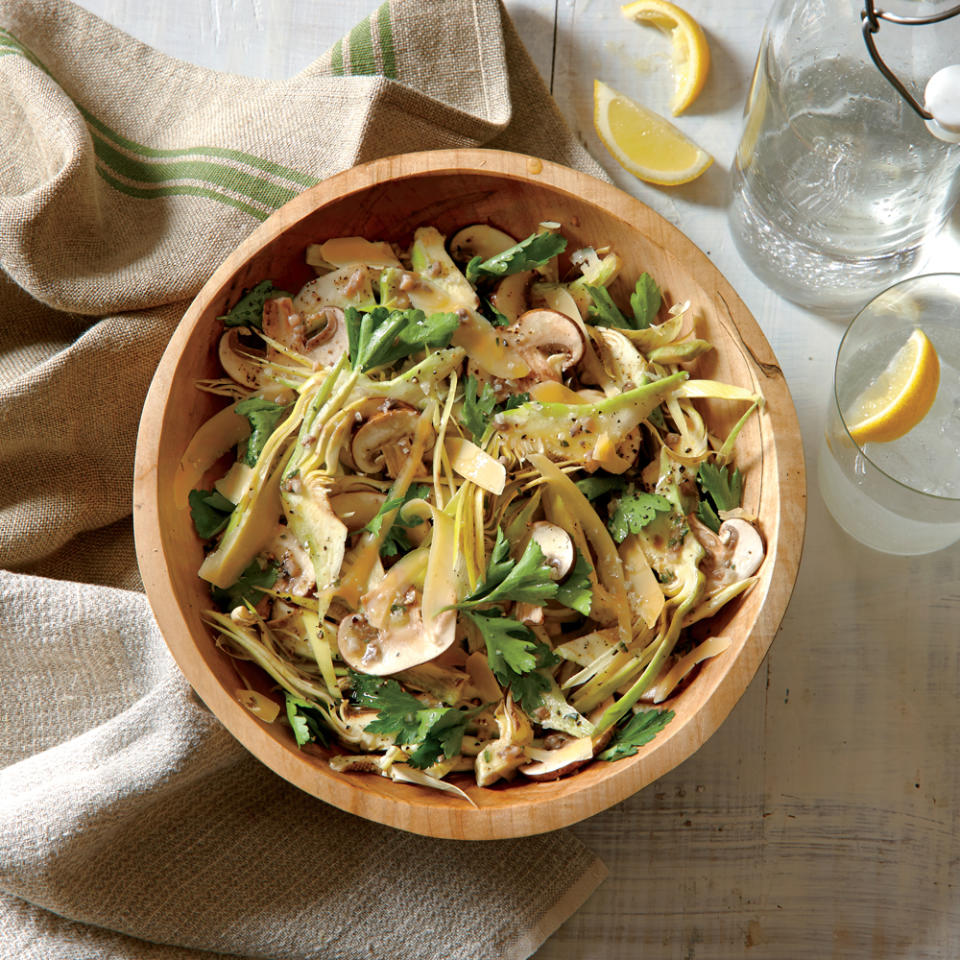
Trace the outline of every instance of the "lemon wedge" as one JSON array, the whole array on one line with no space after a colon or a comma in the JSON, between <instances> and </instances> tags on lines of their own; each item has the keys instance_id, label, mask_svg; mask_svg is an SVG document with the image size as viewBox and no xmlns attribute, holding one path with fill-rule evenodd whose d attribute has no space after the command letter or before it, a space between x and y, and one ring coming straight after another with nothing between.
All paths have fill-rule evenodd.
<instances>
[{"instance_id":1,"label":"lemon wedge","mask_svg":"<svg viewBox=\"0 0 960 960\"><path fill-rule=\"evenodd\" d=\"M916 329L894 356L886 368L854 401L846 417L851 436L857 444L889 442L905 435L921 421L932 406L938 389L940 373L939 358L933 345L921 330Z\"/></svg>"},{"instance_id":2,"label":"lemon wedge","mask_svg":"<svg viewBox=\"0 0 960 960\"><path fill-rule=\"evenodd\" d=\"M703 173L713 163L713 157L689 139L666 119L643 107L599 80L594 80L594 125L601 140L621 166L642 180L661 185L677 185L689 182Z\"/></svg>"},{"instance_id":3,"label":"lemon wedge","mask_svg":"<svg viewBox=\"0 0 960 960\"><path fill-rule=\"evenodd\" d=\"M699 23L686 12L667 0L636 0L621 7L623 16L637 23L652 25L671 37L674 77L674 93L670 104L673 115L678 116L694 101L703 88L710 65L710 52L705 34Z\"/></svg>"}]
</instances>

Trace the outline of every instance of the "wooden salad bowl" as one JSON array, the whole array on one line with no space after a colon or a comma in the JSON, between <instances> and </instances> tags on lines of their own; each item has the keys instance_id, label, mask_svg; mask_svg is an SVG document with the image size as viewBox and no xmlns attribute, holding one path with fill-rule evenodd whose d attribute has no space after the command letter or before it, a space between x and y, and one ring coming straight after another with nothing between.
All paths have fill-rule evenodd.
<instances>
[{"instance_id":1,"label":"wooden salad bowl","mask_svg":"<svg viewBox=\"0 0 960 960\"><path fill-rule=\"evenodd\" d=\"M486 839L531 835L566 826L612 806L677 766L710 738L746 689L780 625L798 572L805 519L805 481L799 425L784 376L761 330L724 277L689 239L638 200L595 178L539 159L493 150L467 149L415 153L373 161L335 176L306 191L272 215L216 271L186 312L161 360L144 406L136 455L135 530L140 567L148 598L169 648L189 682L230 732L267 766L302 789L346 811L405 830L441 838ZM314 274L303 262L307 245L348 234L409 244L415 227L433 224L446 236L467 223L488 222L522 238L546 219L559 222L572 250L580 246L610 246L623 257L624 269L612 289L616 300L625 303L637 275L646 270L660 283L667 304L690 300L697 333L717 347L696 361L694 375L728 381L764 395L766 403L749 421L737 442L735 461L744 474L744 507L757 517L767 549L756 585L713 618L713 633L731 638L728 649L704 663L667 703L675 718L633 757L613 762L597 761L571 776L548 783L523 780L480 789L465 775L455 779L477 806L452 795L367 774L333 772L320 748L298 749L285 722L263 723L236 699L241 684L235 662L216 645L200 614L211 605L208 587L196 574L204 553L185 505L175 503L173 478L183 452L199 425L223 402L195 388L196 379L218 377L217 344L223 326L216 320L248 289L268 277L280 288L295 290ZM712 433L723 437L744 410L742 403L714 400L703 407Z\"/></svg>"}]
</instances>

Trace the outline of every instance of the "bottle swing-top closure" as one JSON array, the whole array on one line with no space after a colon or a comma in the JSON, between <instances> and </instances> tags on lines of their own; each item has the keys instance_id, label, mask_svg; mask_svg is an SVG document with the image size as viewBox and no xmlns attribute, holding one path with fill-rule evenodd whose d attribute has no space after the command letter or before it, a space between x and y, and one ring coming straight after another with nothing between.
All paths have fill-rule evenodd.
<instances>
[{"instance_id":1,"label":"bottle swing-top closure","mask_svg":"<svg viewBox=\"0 0 960 960\"><path fill-rule=\"evenodd\" d=\"M925 17L905 17L875 9L874 0L865 0L865 7L861 14L862 31L869 54L880 71L908 104L924 121L930 132L939 139L951 143L960 143L960 63L942 68L932 75L925 88L924 105L920 105L880 56L873 36L879 31L881 19L899 25L917 26L941 22L960 14L960 4L941 13Z\"/></svg>"}]
</instances>

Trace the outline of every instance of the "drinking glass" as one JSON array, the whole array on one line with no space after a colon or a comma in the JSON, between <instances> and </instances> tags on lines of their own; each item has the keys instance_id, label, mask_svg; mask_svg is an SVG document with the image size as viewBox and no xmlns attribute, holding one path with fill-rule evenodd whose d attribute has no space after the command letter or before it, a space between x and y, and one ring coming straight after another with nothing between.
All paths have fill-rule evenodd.
<instances>
[{"instance_id":1,"label":"drinking glass","mask_svg":"<svg viewBox=\"0 0 960 960\"><path fill-rule=\"evenodd\" d=\"M866 546L888 553L907 555L930 553L960 540L960 274L943 273L915 277L897 283L873 299L850 323L841 342L835 367L834 388L818 462L819 483L824 502L839 525ZM904 436L891 442L858 444L851 436L845 416L856 398L887 366L915 329L923 330L938 353L941 380L930 412Z\"/></svg>"}]
</instances>

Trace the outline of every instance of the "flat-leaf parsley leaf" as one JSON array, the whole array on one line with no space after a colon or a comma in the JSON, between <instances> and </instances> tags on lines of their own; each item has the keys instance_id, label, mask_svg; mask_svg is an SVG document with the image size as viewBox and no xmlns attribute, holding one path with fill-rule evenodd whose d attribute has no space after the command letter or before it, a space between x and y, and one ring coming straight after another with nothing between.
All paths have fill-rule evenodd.
<instances>
[{"instance_id":1,"label":"flat-leaf parsley leaf","mask_svg":"<svg viewBox=\"0 0 960 960\"><path fill-rule=\"evenodd\" d=\"M610 746L598 755L600 760L612 761L636 754L637 748L652 740L674 717L674 711L645 710L634 714L627 723L617 731Z\"/></svg>"},{"instance_id":2,"label":"flat-leaf parsley leaf","mask_svg":"<svg viewBox=\"0 0 960 960\"><path fill-rule=\"evenodd\" d=\"M217 491L207 491L195 489L188 494L188 501L192 518L197 534L203 539L208 539L214 536L226 527L235 505L228 499Z\"/></svg>"},{"instance_id":3,"label":"flat-leaf parsley leaf","mask_svg":"<svg viewBox=\"0 0 960 960\"><path fill-rule=\"evenodd\" d=\"M512 247L486 260L476 256L467 264L466 274L467 278L472 284L482 277L499 278L543 266L566 249L567 241L561 235L549 232L543 232L530 235Z\"/></svg>"},{"instance_id":4,"label":"flat-leaf parsley leaf","mask_svg":"<svg viewBox=\"0 0 960 960\"><path fill-rule=\"evenodd\" d=\"M661 495L644 492L623 495L617 502L614 513L608 523L608 528L614 540L619 544L631 533L637 533L653 520L658 512L666 512L671 510L671 502Z\"/></svg>"},{"instance_id":5,"label":"flat-leaf parsley leaf","mask_svg":"<svg viewBox=\"0 0 960 960\"><path fill-rule=\"evenodd\" d=\"M253 288L247 293L225 314L217 318L227 327L245 326L251 328L262 329L262 323L264 303L268 299L291 296L285 291L274 288L272 281L265 280Z\"/></svg>"}]
</instances>

